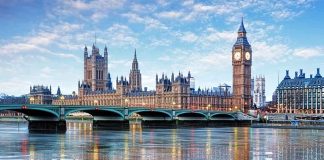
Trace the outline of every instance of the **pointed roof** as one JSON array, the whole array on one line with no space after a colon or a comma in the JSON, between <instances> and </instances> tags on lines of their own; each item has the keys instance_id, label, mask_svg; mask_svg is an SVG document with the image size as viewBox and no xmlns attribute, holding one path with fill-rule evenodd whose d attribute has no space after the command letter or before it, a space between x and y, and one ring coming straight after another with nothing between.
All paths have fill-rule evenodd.
<instances>
[{"instance_id":1,"label":"pointed roof","mask_svg":"<svg viewBox=\"0 0 324 160\"><path fill-rule=\"evenodd\" d=\"M243 17L242 17L240 26L238 30L238 32L241 32L246 33L246 32L243 21Z\"/></svg>"},{"instance_id":2,"label":"pointed roof","mask_svg":"<svg viewBox=\"0 0 324 160\"><path fill-rule=\"evenodd\" d=\"M137 60L136 49L135 47L134 58L134 60Z\"/></svg>"}]
</instances>

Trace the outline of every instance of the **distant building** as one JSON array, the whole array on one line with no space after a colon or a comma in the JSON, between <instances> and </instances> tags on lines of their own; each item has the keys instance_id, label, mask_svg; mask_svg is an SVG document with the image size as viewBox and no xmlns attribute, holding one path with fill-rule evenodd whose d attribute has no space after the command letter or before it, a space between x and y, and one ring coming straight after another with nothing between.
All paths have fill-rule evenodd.
<instances>
[{"instance_id":1,"label":"distant building","mask_svg":"<svg viewBox=\"0 0 324 160\"><path fill-rule=\"evenodd\" d=\"M265 88L265 77L263 76L256 76L256 78L252 80L253 82L254 87L253 88L253 101L255 105L257 108L264 107L266 103Z\"/></svg>"},{"instance_id":2,"label":"distant building","mask_svg":"<svg viewBox=\"0 0 324 160\"><path fill-rule=\"evenodd\" d=\"M53 94L52 96L51 85L50 87L41 85L37 85L37 86L30 87L30 89L29 100L30 104L52 104Z\"/></svg>"},{"instance_id":3,"label":"distant building","mask_svg":"<svg viewBox=\"0 0 324 160\"><path fill-rule=\"evenodd\" d=\"M305 74L301 68L300 72L298 76L298 72L295 72L295 78L290 78L288 69L286 72L286 75L278 86L276 91L277 105L277 112L282 113L293 113L316 114L323 114L324 109L323 105L324 101L324 78L321 76L319 67L317 71L315 76L312 75L308 78L305 77Z\"/></svg>"}]
</instances>

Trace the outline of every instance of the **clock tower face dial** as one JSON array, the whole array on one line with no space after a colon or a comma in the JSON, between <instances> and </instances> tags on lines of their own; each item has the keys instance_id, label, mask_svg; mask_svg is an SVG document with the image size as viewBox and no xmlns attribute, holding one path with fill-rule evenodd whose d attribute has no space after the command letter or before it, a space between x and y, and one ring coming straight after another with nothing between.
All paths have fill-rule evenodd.
<instances>
[{"instance_id":1,"label":"clock tower face dial","mask_svg":"<svg viewBox=\"0 0 324 160\"><path fill-rule=\"evenodd\" d=\"M240 60L241 58L241 53L239 52L235 52L234 55L234 59L236 60Z\"/></svg>"},{"instance_id":2,"label":"clock tower face dial","mask_svg":"<svg viewBox=\"0 0 324 160\"><path fill-rule=\"evenodd\" d=\"M246 60L250 60L251 56L249 52L246 52L245 56Z\"/></svg>"}]
</instances>

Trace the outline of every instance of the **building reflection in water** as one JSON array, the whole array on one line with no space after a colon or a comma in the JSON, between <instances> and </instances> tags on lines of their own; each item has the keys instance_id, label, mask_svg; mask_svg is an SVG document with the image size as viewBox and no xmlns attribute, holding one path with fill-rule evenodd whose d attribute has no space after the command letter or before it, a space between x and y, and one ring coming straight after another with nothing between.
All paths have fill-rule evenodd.
<instances>
[{"instance_id":1,"label":"building reflection in water","mask_svg":"<svg viewBox=\"0 0 324 160\"><path fill-rule=\"evenodd\" d=\"M1 156L5 153L16 153L19 151L22 158L17 159L113 159L168 159L172 160L181 159L239 159L239 160L252 159L322 159L324 152L324 134L319 130L297 130L250 128L239 127L237 128L195 128L173 129L143 129L141 125L130 125L129 131L111 130L92 130L92 123L85 123L69 122L67 124L68 130L66 134L26 134L19 137L19 144L16 149L14 148L18 138L11 136L12 142L9 137L7 141L0 142L0 146L11 146L2 148ZM7 133L2 133L3 136Z\"/></svg>"}]
</instances>

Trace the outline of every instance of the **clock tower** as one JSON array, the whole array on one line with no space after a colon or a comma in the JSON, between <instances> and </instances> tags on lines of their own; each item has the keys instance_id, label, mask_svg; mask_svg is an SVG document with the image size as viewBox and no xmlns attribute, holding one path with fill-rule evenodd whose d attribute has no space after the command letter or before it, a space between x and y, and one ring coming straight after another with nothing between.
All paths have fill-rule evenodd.
<instances>
[{"instance_id":1,"label":"clock tower","mask_svg":"<svg viewBox=\"0 0 324 160\"><path fill-rule=\"evenodd\" d=\"M243 21L243 17L238 31L237 42L233 45L232 50L232 55L233 77L233 103L232 107L239 108L242 112L247 112L250 107L252 102L251 101L252 97L251 96L251 77L252 55L252 50L246 36L246 31L244 27Z\"/></svg>"}]
</instances>

